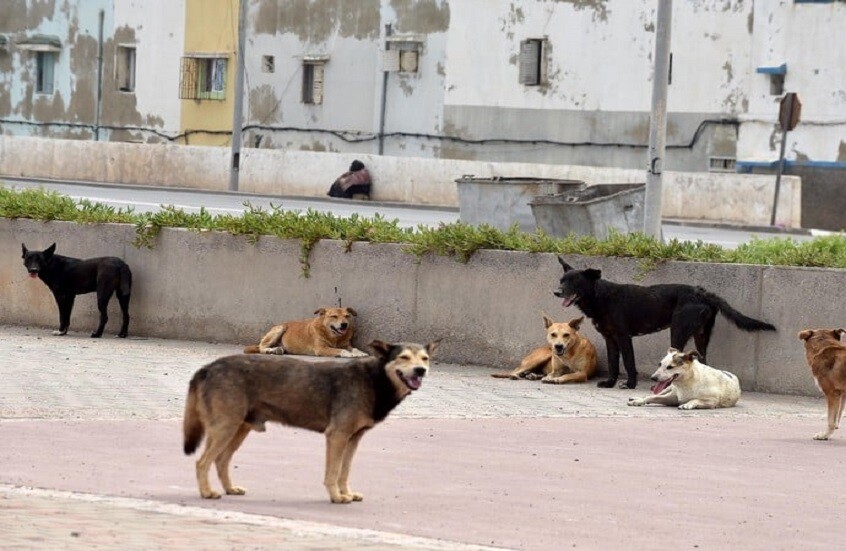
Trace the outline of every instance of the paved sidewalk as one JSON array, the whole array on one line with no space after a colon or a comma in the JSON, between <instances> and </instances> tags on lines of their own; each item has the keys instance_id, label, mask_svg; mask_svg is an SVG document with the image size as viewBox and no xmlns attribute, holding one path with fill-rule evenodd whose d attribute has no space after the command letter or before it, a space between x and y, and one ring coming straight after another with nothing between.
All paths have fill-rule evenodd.
<instances>
[{"instance_id":1,"label":"paved sidewalk","mask_svg":"<svg viewBox=\"0 0 846 551\"><path fill-rule=\"evenodd\" d=\"M322 494L322 438L311 433L276 428L247 442L234 472L252 490L247 497L210 502L196 497L191 472L194 459L181 456L177 440L187 384L192 372L219 356L240 352L235 345L134 338L93 340L81 332L54 338L46 328L0 327L0 547L14 549L483 549L482 545L524 549L590 548L660 548L671 533L678 548L835 549L846 535L835 513L844 506L842 464L846 448L840 434L825 444L809 439L822 426L825 410L823 399L746 393L737 408L704 412L681 412L674 408L625 406L627 397L649 392L645 381L638 390L599 389L594 385L561 386L490 378L491 368L437 363L422 387L364 441L352 475L370 497L361 504L331 506Z\"/></svg>"}]
</instances>

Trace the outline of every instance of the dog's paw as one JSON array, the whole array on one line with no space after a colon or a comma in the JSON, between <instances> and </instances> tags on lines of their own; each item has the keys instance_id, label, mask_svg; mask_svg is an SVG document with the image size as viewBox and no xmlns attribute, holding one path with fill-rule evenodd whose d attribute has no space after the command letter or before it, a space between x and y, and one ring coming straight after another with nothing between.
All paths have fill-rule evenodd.
<instances>
[{"instance_id":1,"label":"dog's paw","mask_svg":"<svg viewBox=\"0 0 846 551\"><path fill-rule=\"evenodd\" d=\"M613 388L615 385L617 381L616 379L609 379L607 380L598 382L596 387L603 388Z\"/></svg>"},{"instance_id":2,"label":"dog's paw","mask_svg":"<svg viewBox=\"0 0 846 551\"><path fill-rule=\"evenodd\" d=\"M347 504L353 502L353 496L348 494L339 494L336 496L330 496L331 503L342 504Z\"/></svg>"},{"instance_id":3,"label":"dog's paw","mask_svg":"<svg viewBox=\"0 0 846 551\"><path fill-rule=\"evenodd\" d=\"M127 338L128 334L127 332L122 332L117 335L120 338Z\"/></svg>"},{"instance_id":4,"label":"dog's paw","mask_svg":"<svg viewBox=\"0 0 846 551\"><path fill-rule=\"evenodd\" d=\"M92 338L101 338L102 334L101 332L95 332L92 332L90 336Z\"/></svg>"},{"instance_id":5,"label":"dog's paw","mask_svg":"<svg viewBox=\"0 0 846 551\"><path fill-rule=\"evenodd\" d=\"M365 357L370 355L361 350L354 348L353 347L350 351L351 353L351 357Z\"/></svg>"},{"instance_id":6,"label":"dog's paw","mask_svg":"<svg viewBox=\"0 0 846 551\"><path fill-rule=\"evenodd\" d=\"M677 409L684 410L690 410L695 409L695 405L691 402L685 402L687 403L680 404Z\"/></svg>"},{"instance_id":7,"label":"dog's paw","mask_svg":"<svg viewBox=\"0 0 846 551\"><path fill-rule=\"evenodd\" d=\"M542 378L543 376L539 374L533 373L528 373L525 375L525 379L530 380L537 380Z\"/></svg>"},{"instance_id":8,"label":"dog's paw","mask_svg":"<svg viewBox=\"0 0 846 551\"><path fill-rule=\"evenodd\" d=\"M204 492L201 491L201 497L205 499L219 499L221 498L221 494L215 491L211 490Z\"/></svg>"},{"instance_id":9,"label":"dog's paw","mask_svg":"<svg viewBox=\"0 0 846 551\"><path fill-rule=\"evenodd\" d=\"M630 406L641 406L645 405L645 401L641 398L638 398L632 397L628 399L627 405Z\"/></svg>"},{"instance_id":10,"label":"dog's paw","mask_svg":"<svg viewBox=\"0 0 846 551\"><path fill-rule=\"evenodd\" d=\"M826 432L822 432L815 434L813 437L814 440L828 440L830 435Z\"/></svg>"},{"instance_id":11,"label":"dog's paw","mask_svg":"<svg viewBox=\"0 0 846 551\"><path fill-rule=\"evenodd\" d=\"M348 491L341 495L349 496L352 500L353 501L363 501L364 497L362 493L352 491Z\"/></svg>"},{"instance_id":12,"label":"dog's paw","mask_svg":"<svg viewBox=\"0 0 846 551\"><path fill-rule=\"evenodd\" d=\"M63 330L55 330L51 332L53 336L64 336L67 334L67 330L61 331Z\"/></svg>"},{"instance_id":13,"label":"dog's paw","mask_svg":"<svg viewBox=\"0 0 846 551\"><path fill-rule=\"evenodd\" d=\"M226 494L229 495L245 495L246 493L246 489L242 487L237 486L233 486L231 487L226 489Z\"/></svg>"}]
</instances>

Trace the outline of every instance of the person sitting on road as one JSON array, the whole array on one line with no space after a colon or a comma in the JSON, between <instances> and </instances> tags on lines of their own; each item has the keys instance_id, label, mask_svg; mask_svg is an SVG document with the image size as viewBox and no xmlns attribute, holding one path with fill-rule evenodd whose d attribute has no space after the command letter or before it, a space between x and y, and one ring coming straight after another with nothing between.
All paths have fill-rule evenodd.
<instances>
[{"instance_id":1,"label":"person sitting on road","mask_svg":"<svg viewBox=\"0 0 846 551\"><path fill-rule=\"evenodd\" d=\"M331 197L354 199L370 199L371 180L369 172L361 161L355 159L351 164L348 171L341 175L332 185L327 195Z\"/></svg>"}]
</instances>

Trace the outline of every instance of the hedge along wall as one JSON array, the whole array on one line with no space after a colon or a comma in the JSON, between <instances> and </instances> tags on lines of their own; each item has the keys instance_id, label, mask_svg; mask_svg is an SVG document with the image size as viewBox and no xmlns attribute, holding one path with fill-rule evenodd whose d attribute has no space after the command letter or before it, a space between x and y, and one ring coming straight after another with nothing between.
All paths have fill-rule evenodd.
<instances>
[{"instance_id":1,"label":"hedge along wall","mask_svg":"<svg viewBox=\"0 0 846 551\"><path fill-rule=\"evenodd\" d=\"M500 369L512 369L529 350L545 342L541 311L563 321L582 315L574 306L565 310L552 294L562 272L555 255L481 250L464 265L448 257L427 256L419 260L402 250L402 245L355 243L348 253L341 241L320 241L311 253L311 278L302 277L299 241L264 237L254 244L242 237L212 232L199 233L178 229L163 229L151 250L133 247L134 226L117 224L79 225L74 223L0 219L0 247L7 259L0 266L0 324L56 327L58 311L45 284L28 278L20 258L22 241L31 249L41 249L57 241L57 253L79 257L114 255L124 258L134 271L130 335L229 342L239 346L256 342L273 323L309 317L319 306L350 305L360 313L357 345L362 346L373 339L424 341L444 337L437 359L449 363L486 365ZM843 270L669 262L648 273L642 284L678 282L696 284L718 293L743 313L775 324L779 332L743 333L719 315L709 350L709 364L738 374L746 390L817 395L797 332L807 327L834 327L846 325L839 297L843 279ZM605 278L618 282L633 282L639 268L633 259L569 256L572 266L600 268ZM650 375L670 344L668 330L634 340L640 374ZM86 336L97 323L96 302L93 294L77 298L70 329ZM119 325L119 309L113 299L105 338L113 338ZM598 347L602 369L606 369L604 343L588 323L583 331Z\"/></svg>"}]
</instances>

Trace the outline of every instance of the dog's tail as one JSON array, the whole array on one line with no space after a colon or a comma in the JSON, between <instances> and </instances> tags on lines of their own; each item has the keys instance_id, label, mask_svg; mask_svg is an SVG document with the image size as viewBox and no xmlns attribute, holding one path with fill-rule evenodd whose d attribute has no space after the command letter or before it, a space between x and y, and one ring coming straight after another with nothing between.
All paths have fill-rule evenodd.
<instances>
[{"instance_id":1,"label":"dog's tail","mask_svg":"<svg viewBox=\"0 0 846 551\"><path fill-rule=\"evenodd\" d=\"M716 294L703 290L705 298L727 318L739 328L745 331L776 331L776 327L769 323L751 318L741 313L728 304L726 300Z\"/></svg>"},{"instance_id":2,"label":"dog's tail","mask_svg":"<svg viewBox=\"0 0 846 551\"><path fill-rule=\"evenodd\" d=\"M489 374L493 377L498 378L511 378L511 373L509 372L495 372L497 373L493 373Z\"/></svg>"},{"instance_id":3,"label":"dog's tail","mask_svg":"<svg viewBox=\"0 0 846 551\"><path fill-rule=\"evenodd\" d=\"M207 374L206 368L202 368L191 379L187 396L183 424L184 443L183 448L186 455L190 455L196 450L204 435L204 427L198 409L198 404L200 387Z\"/></svg>"},{"instance_id":4,"label":"dog's tail","mask_svg":"<svg viewBox=\"0 0 846 551\"><path fill-rule=\"evenodd\" d=\"M260 349L258 345L251 345L244 348L243 351L246 354L255 354L260 353Z\"/></svg>"},{"instance_id":5,"label":"dog's tail","mask_svg":"<svg viewBox=\"0 0 846 551\"><path fill-rule=\"evenodd\" d=\"M126 296L131 293L132 279L132 274L130 269L128 265L122 264L120 267L120 278L119 289L120 293Z\"/></svg>"}]
</instances>

